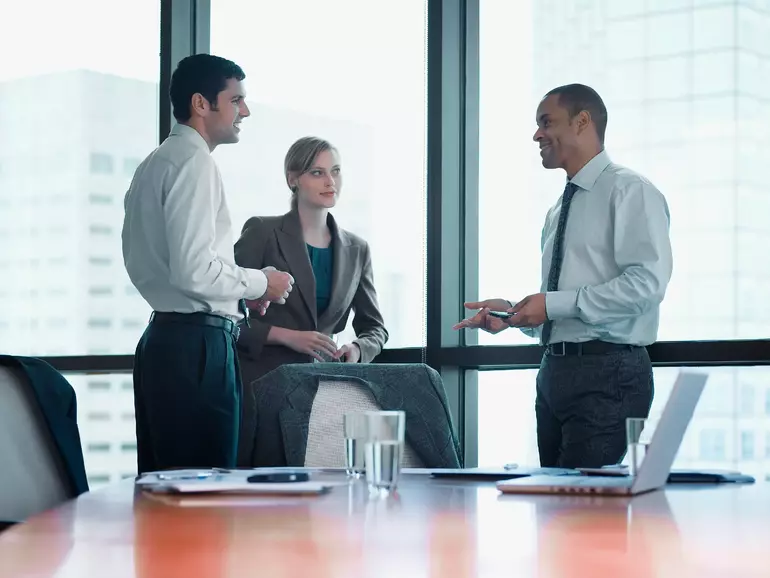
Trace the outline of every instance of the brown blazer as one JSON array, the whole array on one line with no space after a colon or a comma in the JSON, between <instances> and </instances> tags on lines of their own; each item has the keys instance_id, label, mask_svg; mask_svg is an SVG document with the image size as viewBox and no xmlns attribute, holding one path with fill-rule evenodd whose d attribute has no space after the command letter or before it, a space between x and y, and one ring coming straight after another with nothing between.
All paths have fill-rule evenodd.
<instances>
[{"instance_id":1,"label":"brown blazer","mask_svg":"<svg viewBox=\"0 0 770 578\"><path fill-rule=\"evenodd\" d=\"M361 349L361 362L371 362L381 351L389 336L379 309L374 283L369 245L363 239L338 227L330 213L327 221L332 236L333 258L332 288L329 306L319 318L316 310L315 279L303 236L298 213L294 210L282 216L250 218L244 225L241 236L235 245L235 260L238 265L250 268L274 267L292 274L296 283L284 305L272 304L263 318L257 314L251 316L250 328L243 327L238 343L240 367L245 391L250 383L280 365L291 363L313 362L313 358L283 346L266 344L267 334L272 326L298 330L313 330L329 335L345 330L351 308L354 312L353 327L357 337L354 341Z\"/></svg>"}]
</instances>

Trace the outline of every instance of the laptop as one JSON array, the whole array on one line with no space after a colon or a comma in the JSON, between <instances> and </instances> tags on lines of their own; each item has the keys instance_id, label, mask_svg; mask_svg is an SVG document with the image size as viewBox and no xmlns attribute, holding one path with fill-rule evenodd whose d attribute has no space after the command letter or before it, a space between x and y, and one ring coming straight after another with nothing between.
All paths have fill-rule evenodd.
<instances>
[{"instance_id":1,"label":"laptop","mask_svg":"<svg viewBox=\"0 0 770 578\"><path fill-rule=\"evenodd\" d=\"M497 489L506 494L577 493L611 495L635 495L659 489L666 484L671 468L708 377L706 374L686 371L679 374L659 420L636 476L613 477L605 476L534 476L497 482Z\"/></svg>"}]
</instances>

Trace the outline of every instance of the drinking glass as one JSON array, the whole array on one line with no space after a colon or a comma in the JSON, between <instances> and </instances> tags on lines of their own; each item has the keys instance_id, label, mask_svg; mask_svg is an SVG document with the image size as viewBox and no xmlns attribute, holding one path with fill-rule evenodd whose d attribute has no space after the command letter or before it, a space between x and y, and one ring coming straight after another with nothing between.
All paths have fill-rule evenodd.
<instances>
[{"instance_id":1,"label":"drinking glass","mask_svg":"<svg viewBox=\"0 0 770 578\"><path fill-rule=\"evenodd\" d=\"M348 413L343 416L343 420L345 447L345 467L347 475L352 478L358 478L363 474L365 466L364 457L365 445L367 438L367 417L365 413Z\"/></svg>"},{"instance_id":2,"label":"drinking glass","mask_svg":"<svg viewBox=\"0 0 770 578\"><path fill-rule=\"evenodd\" d=\"M656 421L646 418L626 418L626 425L627 453L628 454L629 474L633 476L637 475L644 459L655 429Z\"/></svg>"},{"instance_id":3,"label":"drinking glass","mask_svg":"<svg viewBox=\"0 0 770 578\"><path fill-rule=\"evenodd\" d=\"M364 461L366 480L371 492L387 494L396 488L399 478L403 453L405 433L405 413L400 411L365 412L367 424L366 429L366 441L364 451Z\"/></svg>"}]
</instances>

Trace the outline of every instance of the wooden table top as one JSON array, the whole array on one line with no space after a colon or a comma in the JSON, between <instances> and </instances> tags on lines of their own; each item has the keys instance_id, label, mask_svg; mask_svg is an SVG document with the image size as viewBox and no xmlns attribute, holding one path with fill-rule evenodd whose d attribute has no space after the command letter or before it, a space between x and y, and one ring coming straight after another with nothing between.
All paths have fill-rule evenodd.
<instances>
[{"instance_id":1,"label":"wooden table top","mask_svg":"<svg viewBox=\"0 0 770 578\"><path fill-rule=\"evenodd\" d=\"M152 497L135 492L130 480L88 494L0 534L0 577L114 578L127 577L154 578L268 576L272 578L341 577L398 577L425 576L447 578L471 576L564 577L739 577L770 576L770 485L677 486L635 498L582 496L502 496L491 483L431 479L423 475L403 476L397 497L368 500L364 482L341 485L325 496L272 498L236 497L215 499Z\"/></svg>"}]
</instances>

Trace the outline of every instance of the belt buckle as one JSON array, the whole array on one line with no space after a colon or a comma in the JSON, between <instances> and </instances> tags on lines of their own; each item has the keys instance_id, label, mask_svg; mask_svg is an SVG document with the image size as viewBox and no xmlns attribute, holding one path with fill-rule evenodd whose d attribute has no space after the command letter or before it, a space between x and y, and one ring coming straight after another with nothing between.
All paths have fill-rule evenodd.
<instances>
[{"instance_id":1,"label":"belt buckle","mask_svg":"<svg viewBox=\"0 0 770 578\"><path fill-rule=\"evenodd\" d=\"M556 344L551 344L549 347L551 355L559 357L566 356L566 342L560 342ZM556 346L560 346L559 350Z\"/></svg>"}]
</instances>

